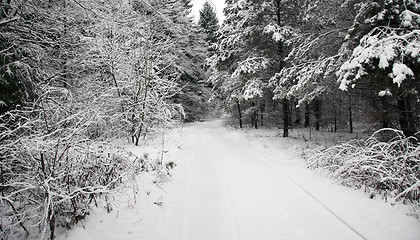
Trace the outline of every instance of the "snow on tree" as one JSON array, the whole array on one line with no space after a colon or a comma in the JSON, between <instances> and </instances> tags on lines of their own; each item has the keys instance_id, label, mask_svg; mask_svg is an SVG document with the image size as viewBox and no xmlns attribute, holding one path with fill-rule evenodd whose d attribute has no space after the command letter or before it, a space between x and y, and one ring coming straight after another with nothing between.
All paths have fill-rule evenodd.
<instances>
[{"instance_id":1,"label":"snow on tree","mask_svg":"<svg viewBox=\"0 0 420 240\"><path fill-rule=\"evenodd\" d=\"M212 44L216 42L217 40L217 35L216 33L219 27L218 25L219 21L216 15L216 11L215 10L211 5L209 1L206 1L203 5L202 9L199 11L199 15L200 15L198 23L201 28L204 29L206 36L207 34L206 41Z\"/></svg>"},{"instance_id":2,"label":"snow on tree","mask_svg":"<svg viewBox=\"0 0 420 240\"><path fill-rule=\"evenodd\" d=\"M365 75L369 74L367 69L372 62L377 61L377 68L384 70L389 70L388 78L398 87L403 86L403 81L415 78L413 70L409 67L417 64L420 53L420 30L416 30L404 32L399 29L393 29L386 27L379 27L374 29L367 35L362 38L359 46L354 49L350 59L343 64L338 72L341 89L345 90L354 83ZM387 88L382 88L378 94L383 94L384 90L392 94ZM388 85L387 83L384 87Z\"/></svg>"},{"instance_id":3,"label":"snow on tree","mask_svg":"<svg viewBox=\"0 0 420 240\"><path fill-rule=\"evenodd\" d=\"M298 99L298 106L306 102L310 102L328 90L334 88L335 84L335 76L333 76L337 67L336 61L342 56L338 52L345 38L341 36L348 24L344 19L346 15L346 9L341 7L342 1L319 0L305 3L302 7L303 10L299 17L299 24L294 26L294 31L289 30L288 33L293 35L289 38L290 50L286 59L286 67L280 72L275 75L270 81L274 88L274 97L280 99L287 97L293 97Z\"/></svg>"},{"instance_id":4,"label":"snow on tree","mask_svg":"<svg viewBox=\"0 0 420 240\"><path fill-rule=\"evenodd\" d=\"M86 46L83 42L85 23L89 22L82 7L74 2L70 1L47 2L31 1L20 2L10 1L1 6L1 12L13 13L15 19L2 26L0 34L11 45L1 51L7 55L9 51L17 53L8 60L6 67L13 70L7 72L11 79L22 79L31 83L33 94L32 98L24 97L20 104L10 108L0 116L0 156L1 179L2 225L1 232L2 236L13 238L19 235L38 234L44 236L49 229L49 238L53 239L57 223L72 225L87 215L89 204L115 188L115 181L121 178L128 169L126 154L114 152L116 149L104 142L93 140L92 128L98 121L97 110L84 100L95 101L96 95L89 92L85 93L79 88L82 84L81 77L86 77L91 69L84 68L81 54L86 52Z\"/></svg>"},{"instance_id":5,"label":"snow on tree","mask_svg":"<svg viewBox=\"0 0 420 240\"><path fill-rule=\"evenodd\" d=\"M261 97L261 93L266 92L269 88L269 80L283 69L286 56L288 41L293 35L294 30L291 24L296 18L300 1L249 1L227 1L225 11L226 18L219 32L220 35L219 42L216 48L216 55L209 59L211 64L216 73L212 78L214 85L223 91L232 93L228 99L232 99L240 101L246 100L257 102ZM283 110L284 136L288 136L289 120L289 99L286 97L282 99L283 105ZM230 65L228 69L221 65ZM226 79L219 76L231 76ZM230 91L226 87L234 87ZM222 84L230 81L235 83Z\"/></svg>"},{"instance_id":6,"label":"snow on tree","mask_svg":"<svg viewBox=\"0 0 420 240\"><path fill-rule=\"evenodd\" d=\"M181 88L179 92L171 98L172 102L181 104L184 109L186 121L193 121L204 117L207 110L207 102L209 91L203 83L205 76L203 67L207 52L207 45L198 27L193 23L193 19L189 15L191 8L190 0L176 1L173 0L169 1L150 1L151 6L156 10L155 18L152 23L151 29L159 39L165 39L171 41L172 46L168 47L163 53L166 57L166 61L171 58L171 65L166 67L168 64L164 62L161 68L166 68L160 73L171 77L170 79L177 82Z\"/></svg>"},{"instance_id":7,"label":"snow on tree","mask_svg":"<svg viewBox=\"0 0 420 240\"><path fill-rule=\"evenodd\" d=\"M337 73L341 89L356 88L360 85L366 84L381 98L389 98L396 107L392 112L397 112L399 117L399 124L405 135L410 136L416 132L415 113L415 102L418 98L420 65L419 59L420 35L420 5L414 1L399 1L373 1L361 2L355 5L358 11L353 26L350 30L348 37L349 41L353 41L356 46L352 51L348 60L344 62Z\"/></svg>"},{"instance_id":8,"label":"snow on tree","mask_svg":"<svg viewBox=\"0 0 420 240\"><path fill-rule=\"evenodd\" d=\"M56 224L61 224L69 227L85 217L91 204L110 193L133 173L138 160L123 149L114 146L109 143L113 138L132 137L137 145L146 134L183 119L183 107L172 99L181 91L178 84L181 74L194 74L195 66L191 67L194 49L189 46L189 39L184 42L178 40L184 38L191 23L187 16L189 1L130 1L126 0L86 1L63 0L62 1L29 1L2 1L0 8L1 65L0 69L2 86L10 86L12 93L1 98L0 132L0 151L2 219L1 235L12 238L29 234L54 236ZM12 87L12 82L20 82Z\"/></svg>"}]
</instances>

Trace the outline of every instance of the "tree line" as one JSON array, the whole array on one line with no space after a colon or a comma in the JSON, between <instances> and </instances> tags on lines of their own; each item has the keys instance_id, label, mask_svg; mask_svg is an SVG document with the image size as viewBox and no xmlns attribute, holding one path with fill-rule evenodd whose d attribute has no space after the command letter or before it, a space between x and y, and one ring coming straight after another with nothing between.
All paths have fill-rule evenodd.
<instances>
[{"instance_id":1,"label":"tree line","mask_svg":"<svg viewBox=\"0 0 420 240\"><path fill-rule=\"evenodd\" d=\"M290 128L303 126L333 131L346 131L353 132L355 128L362 129L396 128L402 130L408 137L419 131L419 96L420 84L419 80L420 52L420 5L414 0L341 0L337 1L327 0L308 1L304 0L227 0L224 11L226 18L218 32L218 41L213 46L214 52L208 60L208 64L213 73L210 79L218 95L222 97L233 121L237 122L241 128L245 123L254 126L273 125L284 129L283 136L287 137Z\"/></svg>"}]
</instances>

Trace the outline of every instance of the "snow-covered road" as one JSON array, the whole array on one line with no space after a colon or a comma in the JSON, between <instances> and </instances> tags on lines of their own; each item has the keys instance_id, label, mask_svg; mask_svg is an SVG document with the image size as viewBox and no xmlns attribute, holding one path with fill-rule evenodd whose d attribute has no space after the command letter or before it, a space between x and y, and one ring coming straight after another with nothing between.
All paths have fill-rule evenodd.
<instances>
[{"instance_id":1,"label":"snow-covered road","mask_svg":"<svg viewBox=\"0 0 420 240\"><path fill-rule=\"evenodd\" d=\"M188 156L185 171L185 190L183 230L181 239L190 240L229 240L262 239L266 240L291 239L364 239L359 233L344 223L320 203L294 180L299 177L287 173L290 163L286 156L278 155L267 156L263 152L254 150L244 141L226 133L223 129L218 128L211 124L204 124L188 129L188 134L192 135L192 147Z\"/></svg>"},{"instance_id":2,"label":"snow-covered road","mask_svg":"<svg viewBox=\"0 0 420 240\"><path fill-rule=\"evenodd\" d=\"M210 122L190 125L184 128L180 137L184 138L182 150L170 157L179 165L175 168L172 180L164 186L167 192L163 198L164 203L162 207L152 205L148 207L141 206L137 214L143 214L142 222L134 226L130 222L118 224L115 219L111 221L114 227L124 228L128 224L128 229L120 230L121 234L104 233L104 227L100 228L99 235L95 235L96 226L109 221L87 222L87 229L77 229L72 233L68 234L69 238L83 239L83 231L91 232L86 239L131 239L182 240L298 240L354 240L365 239L374 240L409 239L416 240L420 239L420 225L413 217L405 216L405 206L393 206L380 200L371 200L363 193L332 183L330 179L320 176L305 168L303 161L294 157L282 147L272 148L266 138L256 139L247 138L244 134L221 127L221 122ZM135 222L134 218L126 217L126 221ZM131 211L123 211L125 215ZM153 208L152 213L147 212Z\"/></svg>"}]
</instances>

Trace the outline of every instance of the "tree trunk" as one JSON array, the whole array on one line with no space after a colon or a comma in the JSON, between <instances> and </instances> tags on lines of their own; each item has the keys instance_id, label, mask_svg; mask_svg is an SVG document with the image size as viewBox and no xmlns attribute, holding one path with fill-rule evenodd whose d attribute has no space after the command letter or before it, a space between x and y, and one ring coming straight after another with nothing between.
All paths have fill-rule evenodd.
<instances>
[{"instance_id":1,"label":"tree trunk","mask_svg":"<svg viewBox=\"0 0 420 240\"><path fill-rule=\"evenodd\" d=\"M258 108L256 104L252 103L253 109L254 107L253 115L252 120L253 118L253 124L256 130L257 128L258 130Z\"/></svg>"},{"instance_id":2,"label":"tree trunk","mask_svg":"<svg viewBox=\"0 0 420 240\"><path fill-rule=\"evenodd\" d=\"M305 118L304 127L306 128L310 126L310 110L309 103L306 102L305 105Z\"/></svg>"},{"instance_id":3,"label":"tree trunk","mask_svg":"<svg viewBox=\"0 0 420 240\"><path fill-rule=\"evenodd\" d=\"M335 111L334 120L334 132L337 132L337 115Z\"/></svg>"},{"instance_id":4,"label":"tree trunk","mask_svg":"<svg viewBox=\"0 0 420 240\"><path fill-rule=\"evenodd\" d=\"M265 104L264 100L261 104L260 109L260 115L261 127L265 126L264 125L264 116L265 108Z\"/></svg>"},{"instance_id":5,"label":"tree trunk","mask_svg":"<svg viewBox=\"0 0 420 240\"><path fill-rule=\"evenodd\" d=\"M315 104L314 108L315 118L315 128L318 132L320 130L321 114L321 100L315 100L314 104Z\"/></svg>"},{"instance_id":6,"label":"tree trunk","mask_svg":"<svg viewBox=\"0 0 420 240\"><path fill-rule=\"evenodd\" d=\"M49 211L48 215L49 219L50 233L50 240L53 240L55 237L55 222L56 220L54 210L50 208Z\"/></svg>"},{"instance_id":7,"label":"tree trunk","mask_svg":"<svg viewBox=\"0 0 420 240\"><path fill-rule=\"evenodd\" d=\"M353 124L352 109L352 105L351 96L349 95L348 111L349 115L349 129L350 127L349 132L352 133L353 133Z\"/></svg>"},{"instance_id":8,"label":"tree trunk","mask_svg":"<svg viewBox=\"0 0 420 240\"><path fill-rule=\"evenodd\" d=\"M412 136L416 133L414 111L412 105L412 95L408 94L403 94L398 97L398 103L399 121L401 129L406 136Z\"/></svg>"},{"instance_id":9,"label":"tree trunk","mask_svg":"<svg viewBox=\"0 0 420 240\"><path fill-rule=\"evenodd\" d=\"M391 127L391 123L390 119L389 112L387 109L387 98L388 97L384 96L380 98L381 104L381 113L382 128L387 128Z\"/></svg>"},{"instance_id":10,"label":"tree trunk","mask_svg":"<svg viewBox=\"0 0 420 240\"><path fill-rule=\"evenodd\" d=\"M285 98L283 100L282 106L283 104L283 137L288 137L289 135L289 124L290 126L289 119L290 121L289 100Z\"/></svg>"},{"instance_id":11,"label":"tree trunk","mask_svg":"<svg viewBox=\"0 0 420 240\"><path fill-rule=\"evenodd\" d=\"M241 110L239 100L237 100L237 105L239 120L239 125L242 130L243 127L242 121L242 117Z\"/></svg>"},{"instance_id":12,"label":"tree trunk","mask_svg":"<svg viewBox=\"0 0 420 240\"><path fill-rule=\"evenodd\" d=\"M146 104L148 100L150 83L152 79L153 60L151 58L150 54L151 48L149 44L150 40L146 42L145 49L146 47L145 53L145 57L144 64L145 62L144 77L144 93L142 97L141 112L140 120L140 124L136 137L135 145L138 146L139 144L139 140L141 137L145 123L146 113L146 109L147 105ZM142 85L140 81L138 84L138 89L136 94L135 96L137 100L139 98L138 97L141 93L142 88L141 87Z\"/></svg>"},{"instance_id":13,"label":"tree trunk","mask_svg":"<svg viewBox=\"0 0 420 240\"><path fill-rule=\"evenodd\" d=\"M339 107L338 111L339 123L341 123L342 119L342 99L343 98L339 97Z\"/></svg>"},{"instance_id":14,"label":"tree trunk","mask_svg":"<svg viewBox=\"0 0 420 240\"><path fill-rule=\"evenodd\" d=\"M333 121L334 126L333 131L336 132L337 132L337 107L335 103L333 105L334 112L334 116L333 120L334 122Z\"/></svg>"},{"instance_id":15,"label":"tree trunk","mask_svg":"<svg viewBox=\"0 0 420 240\"><path fill-rule=\"evenodd\" d=\"M300 127L301 125L301 115L300 106L295 108L296 113L295 117L296 115L296 121L295 119L296 126ZM297 102L293 105L297 106Z\"/></svg>"}]
</instances>

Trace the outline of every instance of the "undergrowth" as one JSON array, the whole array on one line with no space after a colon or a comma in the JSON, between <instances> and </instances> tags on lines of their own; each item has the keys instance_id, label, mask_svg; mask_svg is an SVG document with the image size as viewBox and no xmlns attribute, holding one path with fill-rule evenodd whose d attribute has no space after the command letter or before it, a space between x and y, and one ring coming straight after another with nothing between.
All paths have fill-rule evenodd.
<instances>
[{"instance_id":1,"label":"undergrowth","mask_svg":"<svg viewBox=\"0 0 420 240\"><path fill-rule=\"evenodd\" d=\"M108 141L97 138L92 139L86 132L92 125L89 118L89 114L68 115L62 119L54 120L60 117L61 111L56 111L46 117L43 110L30 109L26 111L11 112L0 116L0 239L25 239L29 237L43 239L47 236L52 240L55 236L55 229L61 227L69 228L83 219L89 214L91 206L96 205L101 201L107 202L108 211L111 211L112 194L133 183L137 174L144 171L154 171L158 182L164 182L169 176L170 167L163 164L163 155L158 159L139 158L124 148L113 145Z\"/></svg>"},{"instance_id":2,"label":"undergrowth","mask_svg":"<svg viewBox=\"0 0 420 240\"><path fill-rule=\"evenodd\" d=\"M401 202L405 204L412 205L418 218L420 211L420 148L419 139L415 137L407 137L400 131L392 129L383 129L376 132L366 140L354 140L336 145L321 151L307 158L308 167L314 169L324 169L329 176L345 185L362 189L369 193L371 198L376 196L380 196L385 200L393 203L397 202Z\"/></svg>"}]
</instances>

